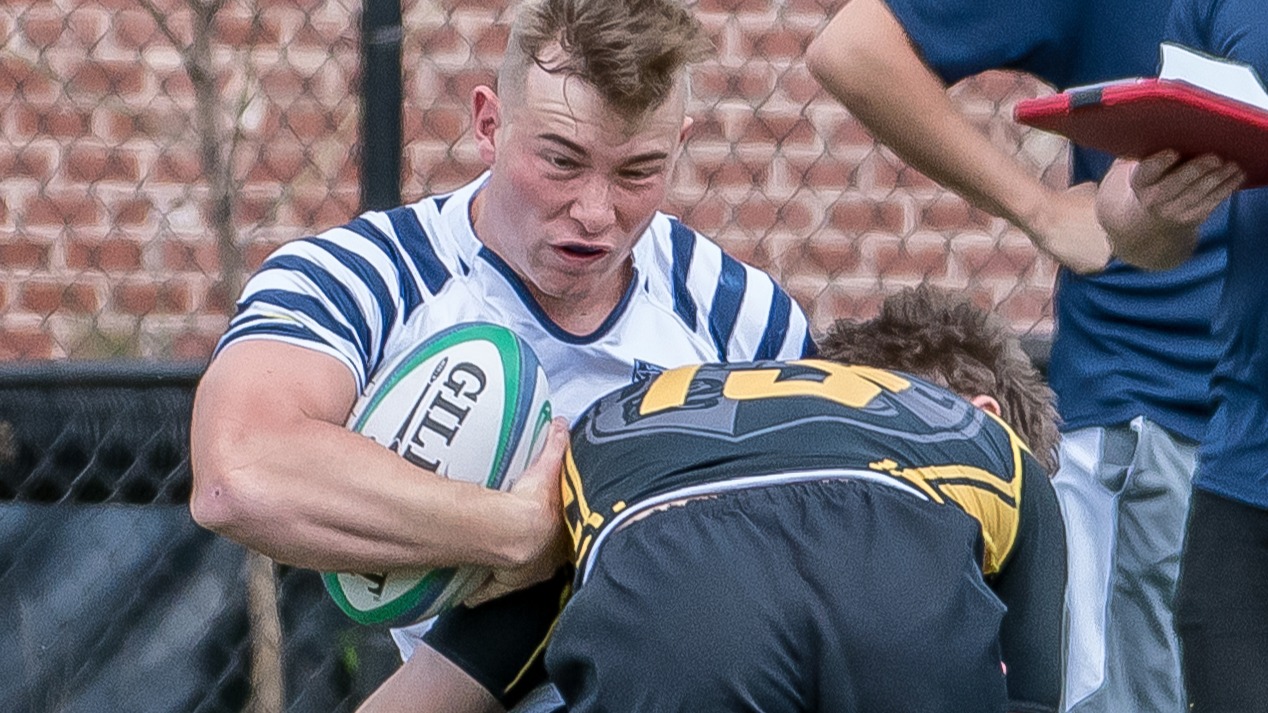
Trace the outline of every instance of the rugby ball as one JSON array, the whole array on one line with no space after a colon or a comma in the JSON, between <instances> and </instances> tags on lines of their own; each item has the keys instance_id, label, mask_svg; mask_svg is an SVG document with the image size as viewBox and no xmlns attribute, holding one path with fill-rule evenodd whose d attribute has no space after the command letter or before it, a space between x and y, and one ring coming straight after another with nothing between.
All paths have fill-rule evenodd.
<instances>
[{"instance_id":1,"label":"rugby ball","mask_svg":"<svg viewBox=\"0 0 1268 713\"><path fill-rule=\"evenodd\" d=\"M444 476L506 491L541 450L552 414L545 373L529 345L510 330L492 323L463 323L440 332L381 368L354 406L347 426L421 467ZM358 623L404 625L430 618L462 601L487 579L488 570L476 566L368 573L323 573L326 588L342 611Z\"/></svg>"}]
</instances>

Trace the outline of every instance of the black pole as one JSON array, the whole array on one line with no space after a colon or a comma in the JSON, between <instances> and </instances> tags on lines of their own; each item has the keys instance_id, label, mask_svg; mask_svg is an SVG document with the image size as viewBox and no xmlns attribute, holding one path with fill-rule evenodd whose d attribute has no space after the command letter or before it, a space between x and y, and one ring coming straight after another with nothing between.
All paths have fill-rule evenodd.
<instances>
[{"instance_id":1,"label":"black pole","mask_svg":"<svg viewBox=\"0 0 1268 713\"><path fill-rule=\"evenodd\" d=\"M402 66L401 49L403 34L400 0L365 0L362 15L362 81L361 94L362 116L361 132L362 154L361 179L361 201L363 210L380 210L397 206L401 203L402 99Z\"/></svg>"}]
</instances>

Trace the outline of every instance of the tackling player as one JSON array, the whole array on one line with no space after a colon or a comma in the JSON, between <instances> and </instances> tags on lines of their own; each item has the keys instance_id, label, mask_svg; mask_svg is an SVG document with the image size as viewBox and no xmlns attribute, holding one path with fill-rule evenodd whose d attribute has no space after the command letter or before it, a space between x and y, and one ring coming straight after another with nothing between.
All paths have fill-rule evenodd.
<instances>
[{"instance_id":1,"label":"tackling player","mask_svg":"<svg viewBox=\"0 0 1268 713\"><path fill-rule=\"evenodd\" d=\"M829 360L686 366L609 393L594 404L575 425L565 463L564 501L577 564L572 596L552 630L545 665L571 710L704 711L1056 711L1061 687L1061 624L1065 574L1063 527L1045 468L1052 468L1057 435L1050 393L1003 324L945 293L923 287L888 298L879 317L864 324L838 323L821 347ZM550 629L558 593L542 586L537 631L511 627L532 617L505 618L501 630L465 628L470 609L445 615L430 636L432 645L468 676L495 687L524 672Z\"/></svg>"}]
</instances>

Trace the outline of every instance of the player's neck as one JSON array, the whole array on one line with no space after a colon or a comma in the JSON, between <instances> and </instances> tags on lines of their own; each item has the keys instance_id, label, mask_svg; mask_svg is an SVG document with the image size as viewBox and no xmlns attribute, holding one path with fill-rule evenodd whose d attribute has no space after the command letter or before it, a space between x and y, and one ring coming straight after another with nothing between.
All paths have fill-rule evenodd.
<instances>
[{"instance_id":1,"label":"player's neck","mask_svg":"<svg viewBox=\"0 0 1268 713\"><path fill-rule=\"evenodd\" d=\"M554 296L545 293L529 280L523 280L531 295L552 322L565 331L576 336L585 336L594 333L620 305L628 289L634 273L631 259L627 259L619 271L610 278L599 283L594 290Z\"/></svg>"}]
</instances>

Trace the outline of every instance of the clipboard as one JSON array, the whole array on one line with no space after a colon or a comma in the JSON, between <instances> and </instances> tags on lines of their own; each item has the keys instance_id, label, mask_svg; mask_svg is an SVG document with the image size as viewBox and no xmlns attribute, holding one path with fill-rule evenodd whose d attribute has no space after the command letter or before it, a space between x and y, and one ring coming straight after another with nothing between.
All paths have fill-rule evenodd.
<instances>
[{"instance_id":1,"label":"clipboard","mask_svg":"<svg viewBox=\"0 0 1268 713\"><path fill-rule=\"evenodd\" d=\"M1070 90L1062 93L1021 101L1015 106L1014 117L1019 123L1062 135L1079 145L1127 158L1142 158L1165 149L1176 149L1184 159L1212 153L1237 163L1247 176L1243 189L1268 185L1268 110L1212 92L1181 80L1152 78L1133 80Z\"/></svg>"}]
</instances>

